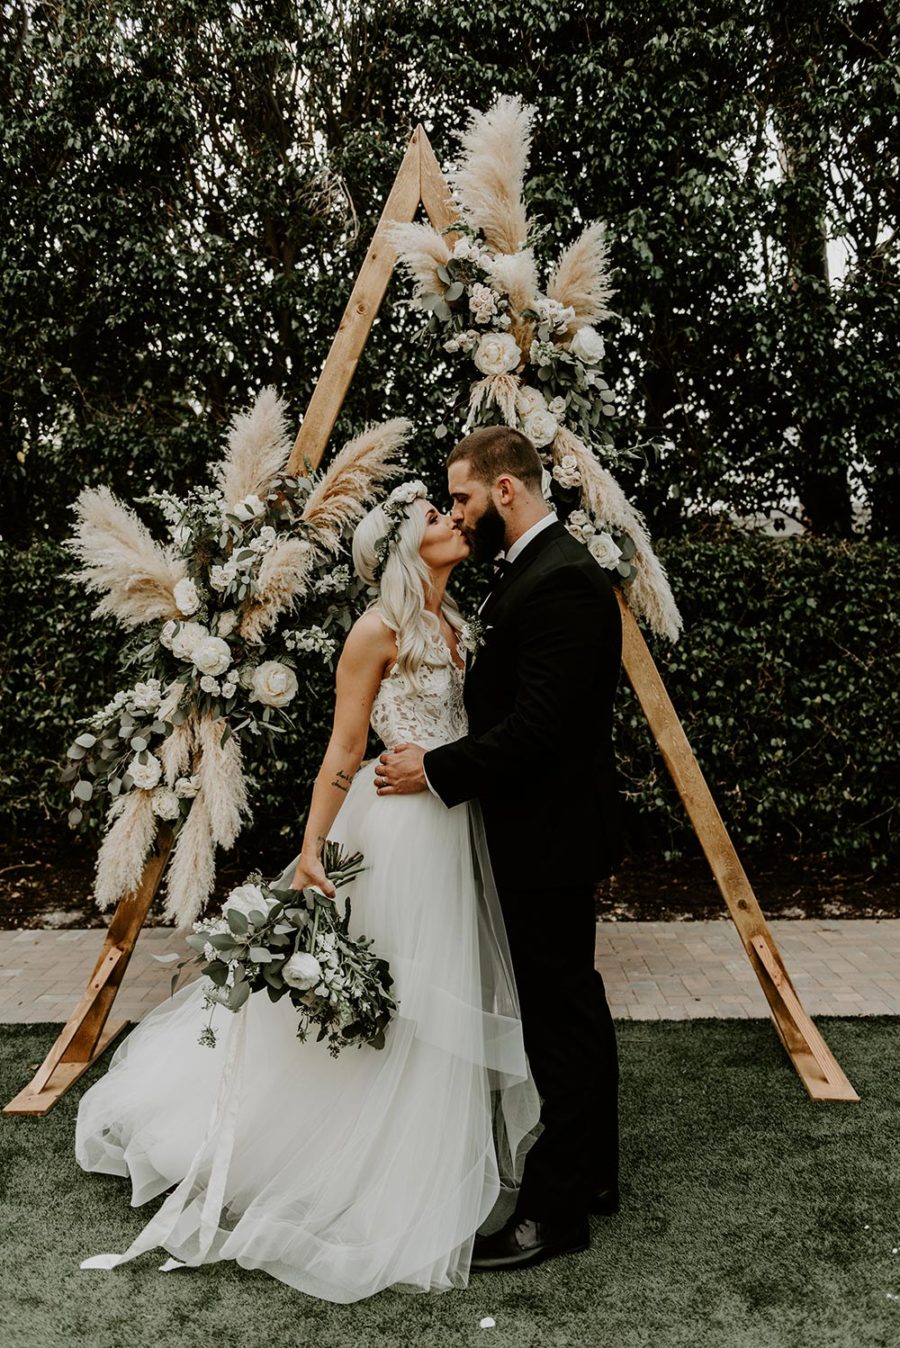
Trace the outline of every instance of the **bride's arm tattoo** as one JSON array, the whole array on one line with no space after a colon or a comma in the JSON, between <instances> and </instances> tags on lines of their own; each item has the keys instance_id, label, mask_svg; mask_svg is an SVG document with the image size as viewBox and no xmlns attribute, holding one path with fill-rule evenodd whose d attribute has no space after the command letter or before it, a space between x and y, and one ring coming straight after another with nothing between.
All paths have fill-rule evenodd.
<instances>
[{"instance_id":1,"label":"bride's arm tattoo","mask_svg":"<svg viewBox=\"0 0 900 1348\"><path fill-rule=\"evenodd\" d=\"M331 785L345 792L349 790L349 787L352 782L352 775L346 773L342 770L338 770L336 776Z\"/></svg>"}]
</instances>

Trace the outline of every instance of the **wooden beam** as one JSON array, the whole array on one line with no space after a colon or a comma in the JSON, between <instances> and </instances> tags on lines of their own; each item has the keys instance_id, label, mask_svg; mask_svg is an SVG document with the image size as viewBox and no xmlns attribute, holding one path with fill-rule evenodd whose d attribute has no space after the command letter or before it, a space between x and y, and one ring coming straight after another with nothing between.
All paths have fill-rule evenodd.
<instances>
[{"instance_id":1,"label":"wooden beam","mask_svg":"<svg viewBox=\"0 0 900 1348\"><path fill-rule=\"evenodd\" d=\"M391 223L412 221L420 202L420 142L424 132L418 126L411 138L317 383L286 466L287 473L303 474L307 460L314 469L319 465L355 372L375 317L389 283L396 259L396 252L386 234Z\"/></svg>"},{"instance_id":2,"label":"wooden beam","mask_svg":"<svg viewBox=\"0 0 900 1348\"><path fill-rule=\"evenodd\" d=\"M618 595L623 624L623 665L695 831L769 1005L784 1044L811 1098L855 1101L859 1098L800 1002L764 916L633 613L619 591Z\"/></svg>"},{"instance_id":3,"label":"wooden beam","mask_svg":"<svg viewBox=\"0 0 900 1348\"><path fill-rule=\"evenodd\" d=\"M127 1024L124 1020L106 1024L148 910L155 896L174 842L170 825L161 822L153 851L146 861L138 888L119 902L111 922L101 951L81 999L33 1079L2 1111L7 1115L44 1115L65 1092L97 1059Z\"/></svg>"}]
</instances>

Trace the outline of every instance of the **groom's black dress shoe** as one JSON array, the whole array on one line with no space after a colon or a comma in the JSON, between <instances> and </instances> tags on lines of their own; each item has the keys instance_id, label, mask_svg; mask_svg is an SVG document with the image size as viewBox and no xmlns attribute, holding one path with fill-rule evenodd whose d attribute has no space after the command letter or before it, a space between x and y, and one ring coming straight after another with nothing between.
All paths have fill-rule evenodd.
<instances>
[{"instance_id":1,"label":"groom's black dress shoe","mask_svg":"<svg viewBox=\"0 0 900 1348\"><path fill-rule=\"evenodd\" d=\"M476 1236L471 1264L472 1271L498 1271L529 1267L556 1256L586 1250L590 1244L590 1233L588 1219L584 1218L573 1223L540 1222L513 1216L502 1228L488 1236Z\"/></svg>"},{"instance_id":2,"label":"groom's black dress shoe","mask_svg":"<svg viewBox=\"0 0 900 1348\"><path fill-rule=\"evenodd\" d=\"M615 1187L602 1190L597 1192L591 1201L590 1210L591 1214L608 1216L618 1213L620 1208L620 1202L619 1189Z\"/></svg>"}]
</instances>

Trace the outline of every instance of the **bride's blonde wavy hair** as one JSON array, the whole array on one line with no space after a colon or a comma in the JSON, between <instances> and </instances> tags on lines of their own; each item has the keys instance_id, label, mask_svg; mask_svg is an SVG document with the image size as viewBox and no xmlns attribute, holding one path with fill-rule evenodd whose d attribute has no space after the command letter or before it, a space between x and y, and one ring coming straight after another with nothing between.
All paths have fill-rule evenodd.
<instances>
[{"instance_id":1,"label":"bride's blonde wavy hair","mask_svg":"<svg viewBox=\"0 0 900 1348\"><path fill-rule=\"evenodd\" d=\"M375 506L361 520L354 533L352 543L352 559L357 574L366 584L378 588L378 593L368 607L377 609L388 627L395 633L398 650L396 665L399 673L413 691L420 692L419 672L423 666L436 667L450 662L452 657L442 636L437 616L424 607L431 584L431 573L419 551L425 528L425 514L413 501L406 506L399 528L380 505ZM456 634L463 626L462 616L454 600L446 593L441 611ZM392 538L382 567L377 544L390 534Z\"/></svg>"}]
</instances>

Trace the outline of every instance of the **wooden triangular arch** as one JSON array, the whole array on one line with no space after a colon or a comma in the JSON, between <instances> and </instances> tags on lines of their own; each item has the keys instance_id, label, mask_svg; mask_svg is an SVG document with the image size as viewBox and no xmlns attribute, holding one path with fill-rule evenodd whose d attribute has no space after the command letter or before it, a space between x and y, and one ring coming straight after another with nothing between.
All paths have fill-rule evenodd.
<instances>
[{"instance_id":1,"label":"wooden triangular arch","mask_svg":"<svg viewBox=\"0 0 900 1348\"><path fill-rule=\"evenodd\" d=\"M811 1099L858 1101L857 1094L799 1000L772 935L633 614L620 595L623 624L623 664L696 833L770 1007L776 1030ZM455 219L449 188L423 128L418 125L411 138L288 460L288 472L302 472L305 460L316 467L321 460L394 268L396 255L387 233L391 223L412 221L421 203L435 228L442 229ZM84 995L33 1080L2 1112L9 1114L44 1115L124 1028L126 1021L106 1022L147 912L159 886L174 841L170 829L163 824L137 889L119 903Z\"/></svg>"}]
</instances>

